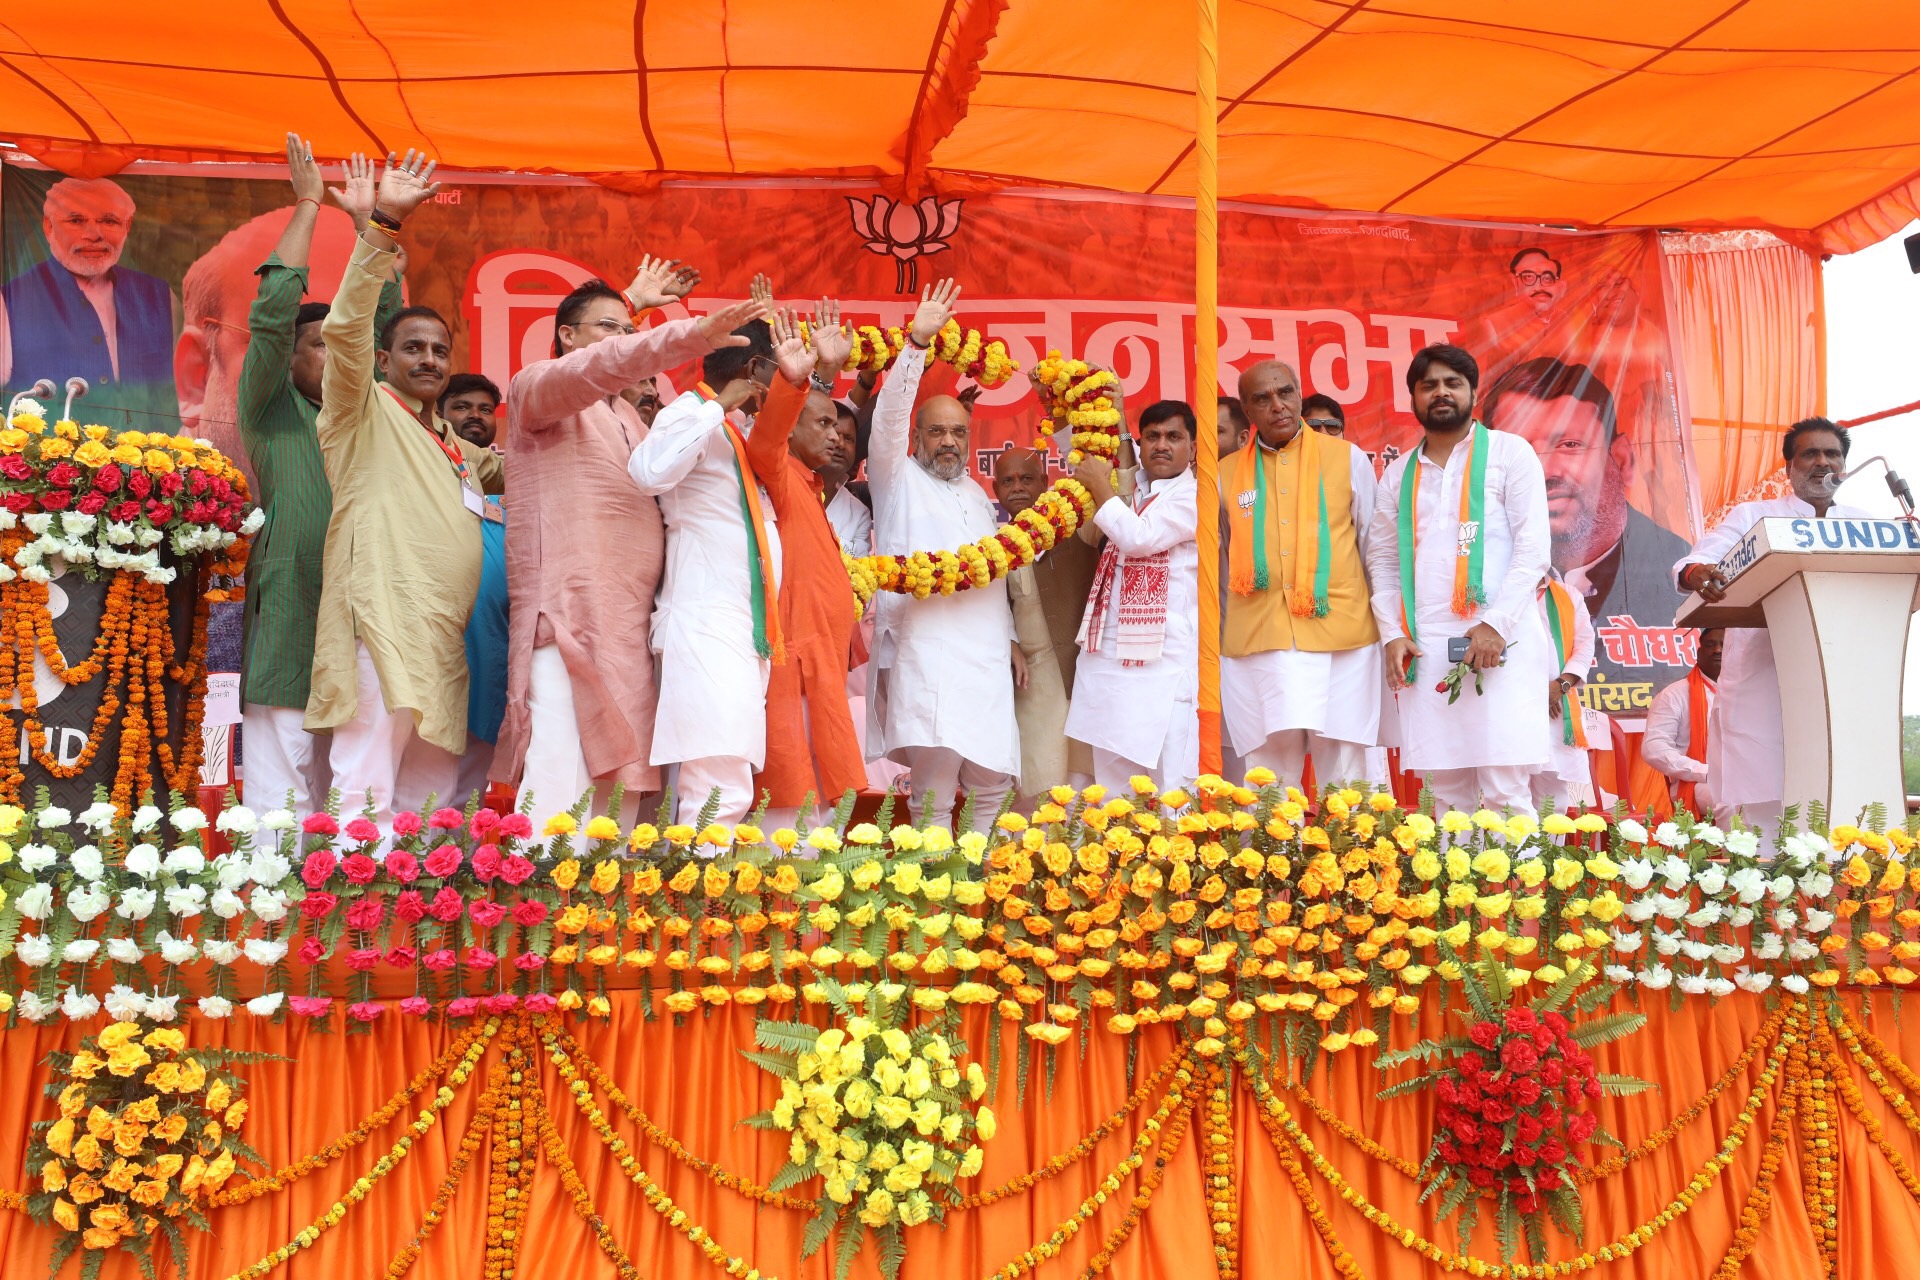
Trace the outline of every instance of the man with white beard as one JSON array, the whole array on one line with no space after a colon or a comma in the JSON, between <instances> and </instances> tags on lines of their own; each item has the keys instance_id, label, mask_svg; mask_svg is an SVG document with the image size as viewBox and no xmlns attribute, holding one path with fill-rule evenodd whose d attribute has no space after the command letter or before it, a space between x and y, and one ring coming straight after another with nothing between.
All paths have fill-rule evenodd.
<instances>
[{"instance_id":1,"label":"man with white beard","mask_svg":"<svg viewBox=\"0 0 1920 1280\"><path fill-rule=\"evenodd\" d=\"M1719 682L1709 714L1707 781L1719 822L1737 811L1771 843L1789 798L1785 796L1783 726L1779 686L1769 632L1763 628L1727 628ZM1818 416L1795 423L1782 438L1782 451L1792 496L1738 504L1674 568L1680 590L1696 592L1709 603L1724 599L1727 580L1718 569L1719 562L1762 519L1769 517L1870 518L1869 512L1832 501L1851 445L1846 429Z\"/></svg>"},{"instance_id":2,"label":"man with white beard","mask_svg":"<svg viewBox=\"0 0 1920 1280\"><path fill-rule=\"evenodd\" d=\"M1004 579L987 586L921 600L888 593L878 600L869 702L868 752L908 766L915 809L931 791L936 821L946 819L960 791L972 793L974 829L984 830L992 823L1021 766L1013 686L1025 680L1025 663L1016 638ZM915 412L914 401L930 343L948 319L961 290L949 279L924 290L906 342L876 402L868 461L874 512L873 551L903 557L915 550L953 549L994 533L994 505L966 469L970 435L968 409L952 396L932 396Z\"/></svg>"}]
</instances>

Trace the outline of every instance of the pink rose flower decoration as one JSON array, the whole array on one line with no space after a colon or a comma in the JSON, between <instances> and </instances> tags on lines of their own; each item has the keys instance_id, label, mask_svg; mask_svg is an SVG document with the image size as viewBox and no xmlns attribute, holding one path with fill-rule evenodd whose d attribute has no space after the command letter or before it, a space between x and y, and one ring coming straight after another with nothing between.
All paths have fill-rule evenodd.
<instances>
[{"instance_id":1,"label":"pink rose flower decoration","mask_svg":"<svg viewBox=\"0 0 1920 1280\"><path fill-rule=\"evenodd\" d=\"M311 996L290 996L288 1003L293 1012L305 1017L318 1018L327 1014L333 1002L331 998Z\"/></svg>"},{"instance_id":2,"label":"pink rose flower decoration","mask_svg":"<svg viewBox=\"0 0 1920 1280\"><path fill-rule=\"evenodd\" d=\"M462 864L463 858L462 851L452 844L444 844L429 852L425 862L426 873L439 878L446 878L457 872Z\"/></svg>"},{"instance_id":3,"label":"pink rose flower decoration","mask_svg":"<svg viewBox=\"0 0 1920 1280\"><path fill-rule=\"evenodd\" d=\"M479 1008L480 1002L477 997L467 996L454 999L448 1003L446 1011L449 1018L465 1018L473 1016Z\"/></svg>"},{"instance_id":4,"label":"pink rose flower decoration","mask_svg":"<svg viewBox=\"0 0 1920 1280\"><path fill-rule=\"evenodd\" d=\"M301 879L310 888L317 889L332 877L339 861L331 850L321 849L309 854L305 860L300 872Z\"/></svg>"},{"instance_id":5,"label":"pink rose flower decoration","mask_svg":"<svg viewBox=\"0 0 1920 1280\"><path fill-rule=\"evenodd\" d=\"M388 966L399 969L407 969L414 966L417 954L416 949L409 946L394 946L387 951L384 957L384 961Z\"/></svg>"},{"instance_id":6,"label":"pink rose flower decoration","mask_svg":"<svg viewBox=\"0 0 1920 1280\"><path fill-rule=\"evenodd\" d=\"M485 899L478 899L469 904L468 911L470 917L478 927L490 929L498 925L506 918L507 908L503 904Z\"/></svg>"},{"instance_id":7,"label":"pink rose flower decoration","mask_svg":"<svg viewBox=\"0 0 1920 1280\"><path fill-rule=\"evenodd\" d=\"M549 994L543 992L530 995L524 1000L524 1008L530 1013L541 1015L553 1012L558 1006L556 998Z\"/></svg>"},{"instance_id":8,"label":"pink rose flower decoration","mask_svg":"<svg viewBox=\"0 0 1920 1280\"><path fill-rule=\"evenodd\" d=\"M379 864L365 853L356 852L347 857L340 866L350 884L365 885L372 882L379 874Z\"/></svg>"},{"instance_id":9,"label":"pink rose flower decoration","mask_svg":"<svg viewBox=\"0 0 1920 1280\"><path fill-rule=\"evenodd\" d=\"M346 836L356 843L364 844L378 841L381 837L378 825L364 817L356 817L347 822L344 829Z\"/></svg>"},{"instance_id":10,"label":"pink rose flower decoration","mask_svg":"<svg viewBox=\"0 0 1920 1280\"><path fill-rule=\"evenodd\" d=\"M372 930L379 926L385 915L385 904L382 895L374 894L359 899L351 903L346 909L346 920L349 927L361 930Z\"/></svg>"},{"instance_id":11,"label":"pink rose flower decoration","mask_svg":"<svg viewBox=\"0 0 1920 1280\"><path fill-rule=\"evenodd\" d=\"M474 839L484 842L500 828L501 822L500 815L488 808L482 808L475 812L469 831Z\"/></svg>"},{"instance_id":12,"label":"pink rose flower decoration","mask_svg":"<svg viewBox=\"0 0 1920 1280\"><path fill-rule=\"evenodd\" d=\"M317 812L306 817L303 823L303 833L310 835L322 835L330 837L339 834L339 826L332 816L323 812Z\"/></svg>"},{"instance_id":13,"label":"pink rose flower decoration","mask_svg":"<svg viewBox=\"0 0 1920 1280\"><path fill-rule=\"evenodd\" d=\"M369 1001L351 1004L348 1011L351 1017L362 1023L370 1023L379 1017L384 1011L384 1006L376 1001Z\"/></svg>"},{"instance_id":14,"label":"pink rose flower decoration","mask_svg":"<svg viewBox=\"0 0 1920 1280\"><path fill-rule=\"evenodd\" d=\"M422 962L428 969L442 972L450 970L455 967L457 960L456 954L452 949L442 948L427 953Z\"/></svg>"},{"instance_id":15,"label":"pink rose flower decoration","mask_svg":"<svg viewBox=\"0 0 1920 1280\"><path fill-rule=\"evenodd\" d=\"M392 825L393 833L399 837L411 837L417 835L422 828L422 820L416 812L406 811L395 815Z\"/></svg>"},{"instance_id":16,"label":"pink rose flower decoration","mask_svg":"<svg viewBox=\"0 0 1920 1280\"><path fill-rule=\"evenodd\" d=\"M483 882L489 882L499 874L502 866L502 857L498 846L491 844L481 845L475 852L472 861L472 868L475 876Z\"/></svg>"},{"instance_id":17,"label":"pink rose flower decoration","mask_svg":"<svg viewBox=\"0 0 1920 1280\"><path fill-rule=\"evenodd\" d=\"M504 837L516 839L530 839L534 831L531 820L526 814L516 812L503 816L499 830Z\"/></svg>"},{"instance_id":18,"label":"pink rose flower decoration","mask_svg":"<svg viewBox=\"0 0 1920 1280\"><path fill-rule=\"evenodd\" d=\"M437 921L448 922L458 919L465 909L465 901L458 891L450 887L442 887L429 904L429 912Z\"/></svg>"},{"instance_id":19,"label":"pink rose flower decoration","mask_svg":"<svg viewBox=\"0 0 1920 1280\"><path fill-rule=\"evenodd\" d=\"M549 915L549 907L543 902L529 899L522 901L515 906L512 913L515 922L524 927L533 927L542 923Z\"/></svg>"},{"instance_id":20,"label":"pink rose flower decoration","mask_svg":"<svg viewBox=\"0 0 1920 1280\"><path fill-rule=\"evenodd\" d=\"M296 957L303 965L310 966L317 964L323 957L325 953L325 947L318 937L308 936L296 950Z\"/></svg>"},{"instance_id":21,"label":"pink rose flower decoration","mask_svg":"<svg viewBox=\"0 0 1920 1280\"><path fill-rule=\"evenodd\" d=\"M519 996L509 993L500 993L485 998L482 1002L488 1014L499 1015L511 1012L519 1002Z\"/></svg>"},{"instance_id":22,"label":"pink rose flower decoration","mask_svg":"<svg viewBox=\"0 0 1920 1280\"><path fill-rule=\"evenodd\" d=\"M458 830L466 823L460 810L449 808L440 808L431 814L428 821L429 829L440 831L451 831Z\"/></svg>"},{"instance_id":23,"label":"pink rose flower decoration","mask_svg":"<svg viewBox=\"0 0 1920 1280\"><path fill-rule=\"evenodd\" d=\"M478 946L472 946L468 948L465 960L466 965L471 969L482 970L492 969L498 965L499 961L497 954L486 948Z\"/></svg>"},{"instance_id":24,"label":"pink rose flower decoration","mask_svg":"<svg viewBox=\"0 0 1920 1280\"><path fill-rule=\"evenodd\" d=\"M398 850L389 853L384 864L387 874L398 883L411 883L418 878L420 870L419 860L410 852Z\"/></svg>"},{"instance_id":25,"label":"pink rose flower decoration","mask_svg":"<svg viewBox=\"0 0 1920 1280\"><path fill-rule=\"evenodd\" d=\"M396 917L405 922L411 923L419 921L426 913L426 901L418 890L405 890L397 896L394 911Z\"/></svg>"},{"instance_id":26,"label":"pink rose flower decoration","mask_svg":"<svg viewBox=\"0 0 1920 1280\"><path fill-rule=\"evenodd\" d=\"M349 952L346 962L349 968L358 972L366 972L374 968L381 958L381 953L378 948L356 948Z\"/></svg>"},{"instance_id":27,"label":"pink rose flower decoration","mask_svg":"<svg viewBox=\"0 0 1920 1280\"><path fill-rule=\"evenodd\" d=\"M536 869L534 863L525 857L517 853L509 856L500 864L500 878L510 885L518 886L531 877Z\"/></svg>"},{"instance_id":28,"label":"pink rose flower decoration","mask_svg":"<svg viewBox=\"0 0 1920 1280\"><path fill-rule=\"evenodd\" d=\"M421 1017L427 1016L431 1010L430 1002L424 997L418 996L411 996L401 1000L398 1007L402 1013L412 1016Z\"/></svg>"},{"instance_id":29,"label":"pink rose flower decoration","mask_svg":"<svg viewBox=\"0 0 1920 1280\"><path fill-rule=\"evenodd\" d=\"M524 972L530 972L540 968L546 963L546 958L543 954L536 952L524 952L517 956L514 962L517 968Z\"/></svg>"},{"instance_id":30,"label":"pink rose flower decoration","mask_svg":"<svg viewBox=\"0 0 1920 1280\"><path fill-rule=\"evenodd\" d=\"M324 918L334 910L338 904L338 897L332 893L321 891L309 892L301 904L301 912L305 917L316 920Z\"/></svg>"}]
</instances>

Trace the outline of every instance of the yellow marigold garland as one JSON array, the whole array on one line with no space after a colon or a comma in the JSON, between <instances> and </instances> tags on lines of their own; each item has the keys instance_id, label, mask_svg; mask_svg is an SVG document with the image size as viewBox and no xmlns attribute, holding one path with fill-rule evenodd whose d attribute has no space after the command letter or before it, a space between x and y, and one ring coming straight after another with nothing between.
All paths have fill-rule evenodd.
<instances>
[{"instance_id":1,"label":"yellow marigold garland","mask_svg":"<svg viewBox=\"0 0 1920 1280\"><path fill-rule=\"evenodd\" d=\"M949 319L928 346L927 359L952 365L956 370L989 389L1003 384L1019 367L1002 339L989 339L977 329L963 328L957 319ZM852 347L842 372L881 372L890 367L906 344L906 333L896 326L883 330L873 325L851 326ZM811 321L800 321L801 340L811 343Z\"/></svg>"},{"instance_id":2,"label":"yellow marigold garland","mask_svg":"<svg viewBox=\"0 0 1920 1280\"><path fill-rule=\"evenodd\" d=\"M490 1069L487 1087L477 1102L473 1118L464 1134L444 1177L415 1234L390 1262L385 1272L386 1280L399 1280L417 1263L426 1241L444 1220L446 1212L465 1175L490 1132L497 1132L495 1109L498 1099L507 1092L507 1064L499 1061Z\"/></svg>"}]
</instances>

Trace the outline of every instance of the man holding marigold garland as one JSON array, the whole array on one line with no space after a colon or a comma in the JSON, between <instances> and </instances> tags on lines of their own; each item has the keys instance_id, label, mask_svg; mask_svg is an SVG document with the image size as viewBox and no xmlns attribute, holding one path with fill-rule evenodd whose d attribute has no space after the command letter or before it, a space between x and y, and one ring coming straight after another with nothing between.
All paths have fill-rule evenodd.
<instances>
[{"instance_id":1,"label":"man holding marigold garland","mask_svg":"<svg viewBox=\"0 0 1920 1280\"><path fill-rule=\"evenodd\" d=\"M982 587L921 599L883 593L877 604L869 704L868 752L907 766L916 805L931 791L937 820L947 815L962 788L972 794L974 827L983 831L991 825L1021 766L1020 745L1014 706L1014 684L1025 679L1024 659L1016 642L1004 579ZM914 401L929 346L949 317L961 290L949 279L924 290L904 347L876 400L868 464L874 509L875 553L904 557L916 550L954 550L995 533L994 504L968 473L970 417L959 399L934 395L915 411Z\"/></svg>"}]
</instances>

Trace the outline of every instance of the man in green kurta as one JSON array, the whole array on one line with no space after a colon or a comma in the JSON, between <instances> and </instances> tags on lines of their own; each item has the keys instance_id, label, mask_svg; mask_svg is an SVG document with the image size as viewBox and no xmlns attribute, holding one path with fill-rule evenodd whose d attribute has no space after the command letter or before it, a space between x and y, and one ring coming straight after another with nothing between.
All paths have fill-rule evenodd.
<instances>
[{"instance_id":1,"label":"man in green kurta","mask_svg":"<svg viewBox=\"0 0 1920 1280\"><path fill-rule=\"evenodd\" d=\"M310 731L333 730L328 762L348 812L362 806L383 826L399 810L419 808L432 794L450 802L465 744L469 677L463 637L481 579L484 494L502 491L501 458L461 438L433 407L448 378L452 336L442 317L428 308L404 308L377 334L373 320L382 283L392 270L402 221L435 193L431 162L410 152L398 165L389 157L373 208L321 331L328 348L316 434L332 495L306 725Z\"/></svg>"},{"instance_id":2,"label":"man in green kurta","mask_svg":"<svg viewBox=\"0 0 1920 1280\"><path fill-rule=\"evenodd\" d=\"M261 278L249 315L250 337L238 384L239 431L254 473L265 520L250 557L244 618L242 774L248 799L262 810L286 803L297 813L311 812L324 797L325 757L316 758L315 738L304 727L320 592L322 552L332 502L315 433L326 349L320 323L329 311L326 302L303 303L309 284L309 263L325 185L308 143L289 133L287 155L296 202L276 249L255 273ZM359 159L348 166L344 190L334 196L353 219L356 233L373 201L372 166ZM398 271L381 288L375 323L380 326L402 305Z\"/></svg>"}]
</instances>

